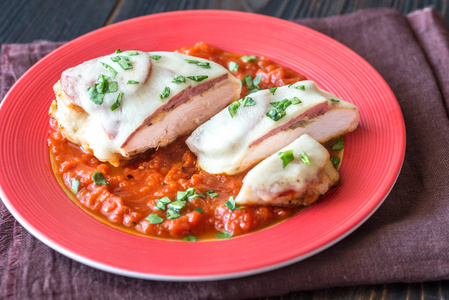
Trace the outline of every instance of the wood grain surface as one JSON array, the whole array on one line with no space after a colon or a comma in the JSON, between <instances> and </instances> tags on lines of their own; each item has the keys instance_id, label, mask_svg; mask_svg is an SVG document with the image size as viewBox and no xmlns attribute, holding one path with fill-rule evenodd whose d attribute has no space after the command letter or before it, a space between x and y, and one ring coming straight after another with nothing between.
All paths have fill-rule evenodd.
<instances>
[{"instance_id":1,"label":"wood grain surface","mask_svg":"<svg viewBox=\"0 0 449 300\"><path fill-rule=\"evenodd\" d=\"M429 6L433 7L449 21L449 0L311 0L307 1L297 0L97 0L93 1L57 0L1 0L0 5L0 43L27 43L37 40L68 41L95 29L130 18L156 13L169 11L195 9L217 9L246 11L268 15L290 20L302 18L317 18L350 13L361 9L386 7L398 9L404 14ZM286 295L259 299L335 299L339 300L354 299L432 299L449 299L449 281L410 283L402 283L345 287L340 287L311 291L302 291L292 292Z\"/></svg>"}]
</instances>

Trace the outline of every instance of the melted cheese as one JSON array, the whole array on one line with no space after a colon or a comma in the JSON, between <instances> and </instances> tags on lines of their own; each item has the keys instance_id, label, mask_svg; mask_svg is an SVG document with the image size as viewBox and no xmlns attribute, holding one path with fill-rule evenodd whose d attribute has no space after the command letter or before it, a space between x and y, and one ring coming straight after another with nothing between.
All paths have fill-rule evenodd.
<instances>
[{"instance_id":1,"label":"melted cheese","mask_svg":"<svg viewBox=\"0 0 449 300\"><path fill-rule=\"evenodd\" d=\"M323 194L338 181L339 176L329 159L330 155L326 149L309 135L305 134L292 143L267 158L250 170L243 180L243 185L241 190L236 199L236 203L241 204L259 204L263 205L274 204L280 204L284 205L295 201L295 197L301 197L308 189L314 192L306 193L315 195L313 201L321 194ZM283 169L283 163L278 153L287 151L292 150L294 159ZM299 156L305 152L311 162L307 165ZM294 196L285 198L282 194L286 192Z\"/></svg>"},{"instance_id":2,"label":"melted cheese","mask_svg":"<svg viewBox=\"0 0 449 300\"><path fill-rule=\"evenodd\" d=\"M248 95L255 101L257 105L245 107L240 106L235 116L232 118L227 108L196 129L186 141L188 146L198 156L198 162L202 169L210 173L217 174L223 173L234 174L242 171L242 161L251 153L253 144L278 128L291 125L290 122L296 118L301 118L301 115L306 114L318 107L330 107L334 105L330 99L339 99L339 105L345 105L346 102L335 96L318 88L313 81L300 81L293 85L277 88L273 96L268 89ZM266 115L273 107L270 103L294 98L299 98L303 103L289 105L286 110L286 115L276 122ZM304 86L304 90L295 87ZM309 120L306 116L300 120Z\"/></svg>"}]
</instances>

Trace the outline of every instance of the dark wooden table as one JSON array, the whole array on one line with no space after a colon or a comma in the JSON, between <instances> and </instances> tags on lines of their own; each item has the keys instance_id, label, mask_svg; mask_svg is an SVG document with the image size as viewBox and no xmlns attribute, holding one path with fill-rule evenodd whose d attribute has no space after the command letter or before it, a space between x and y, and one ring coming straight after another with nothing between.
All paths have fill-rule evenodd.
<instances>
[{"instance_id":1,"label":"dark wooden table","mask_svg":"<svg viewBox=\"0 0 449 300\"><path fill-rule=\"evenodd\" d=\"M130 18L161 12L194 9L217 9L247 11L268 15L290 20L301 18L316 18L349 13L362 9L386 7L399 9L404 14L431 5L449 20L449 0L303 0L149 0L97 0L93 1L59 0L0 0L0 43L26 43L41 39L56 41L68 41L95 29ZM331 288L322 290L295 292L279 297L273 297L269 299L405 299L449 299L449 280L440 282L406 283Z\"/></svg>"}]
</instances>

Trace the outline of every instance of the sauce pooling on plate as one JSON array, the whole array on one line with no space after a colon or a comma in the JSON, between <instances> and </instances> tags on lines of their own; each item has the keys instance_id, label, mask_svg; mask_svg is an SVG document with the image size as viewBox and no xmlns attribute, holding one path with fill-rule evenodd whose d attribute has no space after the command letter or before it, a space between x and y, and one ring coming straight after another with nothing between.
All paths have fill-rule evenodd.
<instances>
[{"instance_id":1,"label":"sauce pooling on plate","mask_svg":"<svg viewBox=\"0 0 449 300\"><path fill-rule=\"evenodd\" d=\"M197 164L196 157L185 144L186 136L181 137L167 146L140 154L131 160L121 162L118 167L99 161L94 155L71 143L62 135L55 120L51 119L48 142L55 175L76 204L95 217L119 229L136 234L155 237L181 239L192 241L214 238L222 239L251 232L270 226L295 214L302 207L259 206L255 205L239 206L229 197L236 197L240 190L246 172L234 175L210 174L201 170ZM194 47L178 49L178 52L211 60L230 70L233 75L242 80L243 85L241 97L258 90L283 86L305 79L302 75L261 57L228 53L203 43L198 43ZM340 152L328 149L337 166L340 161Z\"/></svg>"}]
</instances>

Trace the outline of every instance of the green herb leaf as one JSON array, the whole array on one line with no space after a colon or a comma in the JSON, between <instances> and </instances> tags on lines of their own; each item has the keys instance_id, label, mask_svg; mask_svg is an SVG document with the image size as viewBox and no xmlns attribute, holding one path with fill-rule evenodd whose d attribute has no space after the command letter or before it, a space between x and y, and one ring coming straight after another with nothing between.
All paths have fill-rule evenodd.
<instances>
[{"instance_id":1,"label":"green herb leaf","mask_svg":"<svg viewBox=\"0 0 449 300\"><path fill-rule=\"evenodd\" d=\"M344 149L344 137L340 138L334 145L332 145L331 149L336 151Z\"/></svg>"},{"instance_id":2,"label":"green herb leaf","mask_svg":"<svg viewBox=\"0 0 449 300\"><path fill-rule=\"evenodd\" d=\"M228 239L233 237L233 234L231 233L226 232L222 232L214 235L216 237L214 238L223 239Z\"/></svg>"},{"instance_id":3,"label":"green herb leaf","mask_svg":"<svg viewBox=\"0 0 449 300\"><path fill-rule=\"evenodd\" d=\"M228 69L233 72L237 72L239 67L239 64L235 62L231 61L229 64Z\"/></svg>"},{"instance_id":4,"label":"green herb leaf","mask_svg":"<svg viewBox=\"0 0 449 300\"><path fill-rule=\"evenodd\" d=\"M306 165L310 165L311 163L310 159L307 154L304 151L300 154L299 155L301 159Z\"/></svg>"},{"instance_id":5,"label":"green herb leaf","mask_svg":"<svg viewBox=\"0 0 449 300\"><path fill-rule=\"evenodd\" d=\"M290 87L294 85L296 83L292 83L287 86L288 87Z\"/></svg>"},{"instance_id":6,"label":"green herb leaf","mask_svg":"<svg viewBox=\"0 0 449 300\"><path fill-rule=\"evenodd\" d=\"M160 99L164 99L168 97L170 94L170 89L169 87L165 87L162 93L160 94L158 94L158 96Z\"/></svg>"},{"instance_id":7,"label":"green herb leaf","mask_svg":"<svg viewBox=\"0 0 449 300\"><path fill-rule=\"evenodd\" d=\"M231 196L228 200L228 201L223 204L225 206L232 211L233 211L237 209L245 208L245 206L241 206L237 205L233 197Z\"/></svg>"},{"instance_id":8,"label":"green herb leaf","mask_svg":"<svg viewBox=\"0 0 449 300\"><path fill-rule=\"evenodd\" d=\"M128 80L127 84L139 84L140 82L139 81L129 80Z\"/></svg>"},{"instance_id":9,"label":"green herb leaf","mask_svg":"<svg viewBox=\"0 0 449 300\"><path fill-rule=\"evenodd\" d=\"M130 56L134 56L139 55L138 51L127 51L126 54Z\"/></svg>"},{"instance_id":10,"label":"green herb leaf","mask_svg":"<svg viewBox=\"0 0 449 300\"><path fill-rule=\"evenodd\" d=\"M274 108L270 110L266 115L274 121L278 121L279 120L286 115L285 111L280 111Z\"/></svg>"},{"instance_id":11,"label":"green herb leaf","mask_svg":"<svg viewBox=\"0 0 449 300\"><path fill-rule=\"evenodd\" d=\"M180 84L185 82L185 77L181 75L177 76L171 81L173 83Z\"/></svg>"},{"instance_id":12,"label":"green herb leaf","mask_svg":"<svg viewBox=\"0 0 449 300\"><path fill-rule=\"evenodd\" d=\"M272 95L275 95L275 91L277 90L277 87L272 87L274 88L270 88L269 90Z\"/></svg>"},{"instance_id":13,"label":"green herb leaf","mask_svg":"<svg viewBox=\"0 0 449 300\"><path fill-rule=\"evenodd\" d=\"M211 67L210 68L210 63L208 62L201 62L197 60L186 59L184 60L190 64L196 64L196 65L201 67L205 69L210 69Z\"/></svg>"},{"instance_id":14,"label":"green herb leaf","mask_svg":"<svg viewBox=\"0 0 449 300\"><path fill-rule=\"evenodd\" d=\"M208 76L206 75L200 75L196 76L187 76L187 78L193 80L197 82L199 82L203 80L208 78Z\"/></svg>"},{"instance_id":15,"label":"green herb leaf","mask_svg":"<svg viewBox=\"0 0 449 300\"><path fill-rule=\"evenodd\" d=\"M206 196L200 193L196 193L188 197L188 199L191 199L199 197L200 198L206 198Z\"/></svg>"},{"instance_id":16,"label":"green herb leaf","mask_svg":"<svg viewBox=\"0 0 449 300\"><path fill-rule=\"evenodd\" d=\"M116 101L112 104L110 108L112 112L113 111L115 110L121 105L121 101L124 93L122 92L120 92L117 97Z\"/></svg>"},{"instance_id":17,"label":"green herb leaf","mask_svg":"<svg viewBox=\"0 0 449 300\"><path fill-rule=\"evenodd\" d=\"M256 105L256 102L250 97L245 97L241 99L241 101L244 107L252 106Z\"/></svg>"},{"instance_id":18,"label":"green herb leaf","mask_svg":"<svg viewBox=\"0 0 449 300\"><path fill-rule=\"evenodd\" d=\"M180 213L176 210L169 208L167 211L167 219L176 219L180 217Z\"/></svg>"},{"instance_id":19,"label":"green herb leaf","mask_svg":"<svg viewBox=\"0 0 449 300\"><path fill-rule=\"evenodd\" d=\"M80 184L80 181L76 180L78 179L73 178L71 184L71 190L76 194L78 192Z\"/></svg>"},{"instance_id":20,"label":"green herb leaf","mask_svg":"<svg viewBox=\"0 0 449 300\"><path fill-rule=\"evenodd\" d=\"M123 70L128 70L133 68L133 64L131 62L128 57L124 56L118 56L110 58L112 61L118 63ZM113 76L114 78L116 77L114 76Z\"/></svg>"},{"instance_id":21,"label":"green herb leaf","mask_svg":"<svg viewBox=\"0 0 449 300\"><path fill-rule=\"evenodd\" d=\"M168 204L168 208L173 210L180 211L184 206L185 208L186 202L187 201L183 201L177 200L175 201L174 201Z\"/></svg>"},{"instance_id":22,"label":"green herb leaf","mask_svg":"<svg viewBox=\"0 0 449 300\"><path fill-rule=\"evenodd\" d=\"M339 165L340 161L341 161L339 157L330 157L330 160L334 166L335 167L337 167Z\"/></svg>"},{"instance_id":23,"label":"green herb leaf","mask_svg":"<svg viewBox=\"0 0 449 300\"><path fill-rule=\"evenodd\" d=\"M261 81L262 75L259 75L255 77L253 81L253 85L258 87L258 85L259 85Z\"/></svg>"},{"instance_id":24,"label":"green herb leaf","mask_svg":"<svg viewBox=\"0 0 449 300\"><path fill-rule=\"evenodd\" d=\"M292 102L291 101L287 99L283 99L283 100L275 102L270 102L271 105L275 107L269 111L266 115L273 120L276 121L280 120L280 119L286 115L286 111L285 113L286 108L292 104Z\"/></svg>"},{"instance_id":25,"label":"green herb leaf","mask_svg":"<svg viewBox=\"0 0 449 300\"><path fill-rule=\"evenodd\" d=\"M118 88L118 83L115 81L108 81L106 84L106 90L105 88L104 92L107 93L117 92Z\"/></svg>"},{"instance_id":26,"label":"green herb leaf","mask_svg":"<svg viewBox=\"0 0 449 300\"><path fill-rule=\"evenodd\" d=\"M107 81L109 78L109 77L102 74L100 74L97 80L97 83L94 85L98 93L104 93L107 88Z\"/></svg>"},{"instance_id":27,"label":"green herb leaf","mask_svg":"<svg viewBox=\"0 0 449 300\"><path fill-rule=\"evenodd\" d=\"M156 214L149 214L151 215L147 216L146 221L147 219L150 223L151 224L158 224L163 222L164 220Z\"/></svg>"},{"instance_id":28,"label":"green herb leaf","mask_svg":"<svg viewBox=\"0 0 449 300\"><path fill-rule=\"evenodd\" d=\"M97 90L97 85L95 85L91 87L88 87L88 93L89 97L92 101L93 102L98 105L101 105L103 102L105 94L103 93L99 93Z\"/></svg>"},{"instance_id":29,"label":"green herb leaf","mask_svg":"<svg viewBox=\"0 0 449 300\"><path fill-rule=\"evenodd\" d=\"M162 198L157 199L156 205L155 207L160 210L164 210L166 209L166 205L170 203L171 203L171 202L170 198L166 197L162 197Z\"/></svg>"},{"instance_id":30,"label":"green herb leaf","mask_svg":"<svg viewBox=\"0 0 449 300\"><path fill-rule=\"evenodd\" d=\"M183 201L184 201L188 198L194 194L195 190L195 188L191 187L193 188L189 188L185 191L178 191L177 194L176 200Z\"/></svg>"},{"instance_id":31,"label":"green herb leaf","mask_svg":"<svg viewBox=\"0 0 449 300\"><path fill-rule=\"evenodd\" d=\"M122 51L120 49L116 49L115 53L121 53Z\"/></svg>"},{"instance_id":32,"label":"green herb leaf","mask_svg":"<svg viewBox=\"0 0 449 300\"><path fill-rule=\"evenodd\" d=\"M291 101L293 105L301 104L302 102L299 98L295 97L294 97L289 101Z\"/></svg>"},{"instance_id":33,"label":"green herb leaf","mask_svg":"<svg viewBox=\"0 0 449 300\"><path fill-rule=\"evenodd\" d=\"M212 190L208 190L204 192L206 193L205 194L212 198L214 198L218 196L219 195Z\"/></svg>"},{"instance_id":34,"label":"green herb leaf","mask_svg":"<svg viewBox=\"0 0 449 300\"><path fill-rule=\"evenodd\" d=\"M269 103L277 109L284 110L292 104L292 102L291 101L287 99L283 99L283 100L275 102L271 102Z\"/></svg>"},{"instance_id":35,"label":"green herb leaf","mask_svg":"<svg viewBox=\"0 0 449 300\"><path fill-rule=\"evenodd\" d=\"M303 85L298 85L300 86L295 86L295 90L296 89L300 90L305 91L305 86Z\"/></svg>"},{"instance_id":36,"label":"green herb leaf","mask_svg":"<svg viewBox=\"0 0 449 300\"><path fill-rule=\"evenodd\" d=\"M235 101L233 102L228 106L228 110L232 118L236 115L237 111L240 106L241 105L239 101Z\"/></svg>"},{"instance_id":37,"label":"green herb leaf","mask_svg":"<svg viewBox=\"0 0 449 300\"><path fill-rule=\"evenodd\" d=\"M252 79L251 75L247 74L244 78L243 77L241 81L243 86L244 85L246 84L249 89L253 89L254 88Z\"/></svg>"},{"instance_id":38,"label":"green herb leaf","mask_svg":"<svg viewBox=\"0 0 449 300\"><path fill-rule=\"evenodd\" d=\"M205 213L204 212L202 208L200 207L198 207L193 210L194 211L199 212L201 214Z\"/></svg>"},{"instance_id":39,"label":"green herb leaf","mask_svg":"<svg viewBox=\"0 0 449 300\"><path fill-rule=\"evenodd\" d=\"M255 61L257 58L257 56L243 56L242 55L241 60L245 62Z\"/></svg>"},{"instance_id":40,"label":"green herb leaf","mask_svg":"<svg viewBox=\"0 0 449 300\"><path fill-rule=\"evenodd\" d=\"M158 60L162 57L159 55L152 55L149 57L155 60Z\"/></svg>"},{"instance_id":41,"label":"green herb leaf","mask_svg":"<svg viewBox=\"0 0 449 300\"><path fill-rule=\"evenodd\" d=\"M279 152L277 153L278 155L282 161L282 166L284 170L285 168L290 162L294 160L293 151L294 150L287 150L289 151Z\"/></svg>"},{"instance_id":42,"label":"green herb leaf","mask_svg":"<svg viewBox=\"0 0 449 300\"><path fill-rule=\"evenodd\" d=\"M100 172L95 172L92 177L93 181L94 181L95 185L109 185L110 183L105 179L103 174Z\"/></svg>"},{"instance_id":43,"label":"green herb leaf","mask_svg":"<svg viewBox=\"0 0 449 300\"><path fill-rule=\"evenodd\" d=\"M103 62L100 63L111 73L113 79L114 78L115 78L117 74L117 72L114 68L109 65L105 63L101 63Z\"/></svg>"},{"instance_id":44,"label":"green herb leaf","mask_svg":"<svg viewBox=\"0 0 449 300\"><path fill-rule=\"evenodd\" d=\"M331 102L335 102L336 103L340 102L340 100L336 99L330 99Z\"/></svg>"},{"instance_id":45,"label":"green herb leaf","mask_svg":"<svg viewBox=\"0 0 449 300\"><path fill-rule=\"evenodd\" d=\"M183 238L184 241L192 242L196 242L197 240L198 239L194 236L189 235Z\"/></svg>"}]
</instances>

